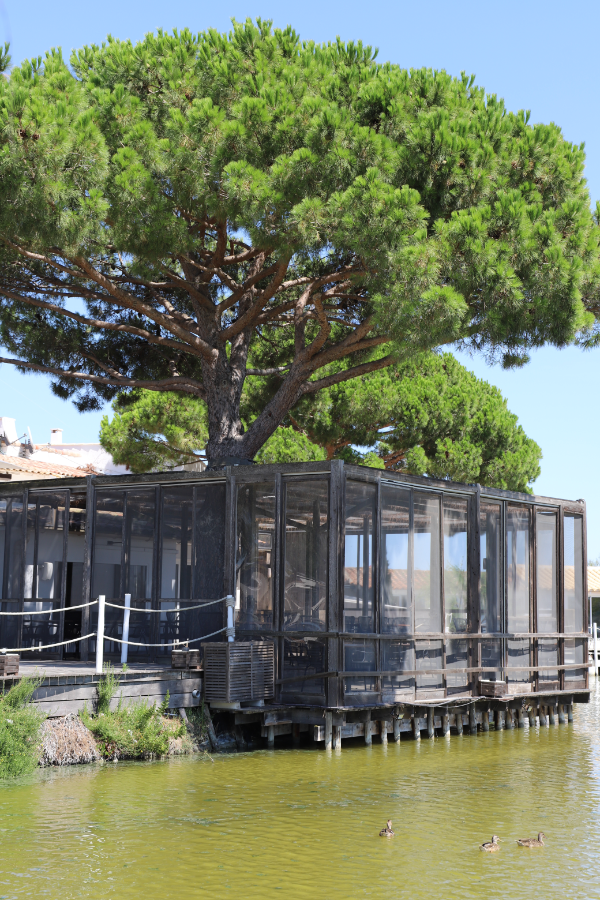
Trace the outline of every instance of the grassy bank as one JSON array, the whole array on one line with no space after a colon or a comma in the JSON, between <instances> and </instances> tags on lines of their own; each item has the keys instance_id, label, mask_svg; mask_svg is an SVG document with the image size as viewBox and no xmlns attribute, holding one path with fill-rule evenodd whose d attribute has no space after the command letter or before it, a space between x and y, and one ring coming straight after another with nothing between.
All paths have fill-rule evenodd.
<instances>
[{"instance_id":1,"label":"grassy bank","mask_svg":"<svg viewBox=\"0 0 600 900\"><path fill-rule=\"evenodd\" d=\"M78 715L74 714L61 719L49 719L31 702L33 694L42 679L24 678L0 697L0 780L30 773L39 765L65 765L90 762L100 759L148 759L194 752L202 742L206 727L202 709L192 712L187 726L179 717L169 713L169 696L160 704L150 704L144 700L125 705L120 698L115 702L121 680L112 667L107 665L98 686L98 696L95 711L85 709Z\"/></svg>"}]
</instances>

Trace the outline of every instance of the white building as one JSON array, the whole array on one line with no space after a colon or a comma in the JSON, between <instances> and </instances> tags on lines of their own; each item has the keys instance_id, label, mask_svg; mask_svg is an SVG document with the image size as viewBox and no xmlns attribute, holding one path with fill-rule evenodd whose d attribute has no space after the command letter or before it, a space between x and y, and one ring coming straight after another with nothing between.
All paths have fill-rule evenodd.
<instances>
[{"instance_id":1,"label":"white building","mask_svg":"<svg viewBox=\"0 0 600 900\"><path fill-rule=\"evenodd\" d=\"M33 444L30 431L19 433L14 418L0 416L0 482L48 479L71 476L80 477L87 474L96 475L110 475L127 474L128 467L115 464L110 454L101 447L100 443L73 442L63 443L61 428L51 429L50 438L47 444Z\"/></svg>"}]
</instances>

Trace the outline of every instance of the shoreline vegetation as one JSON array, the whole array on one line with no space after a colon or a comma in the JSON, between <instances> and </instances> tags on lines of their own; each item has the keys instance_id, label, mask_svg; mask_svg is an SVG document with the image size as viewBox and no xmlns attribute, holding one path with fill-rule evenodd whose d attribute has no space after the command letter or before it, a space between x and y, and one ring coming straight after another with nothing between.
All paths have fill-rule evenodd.
<instances>
[{"instance_id":1,"label":"shoreline vegetation","mask_svg":"<svg viewBox=\"0 0 600 900\"><path fill-rule=\"evenodd\" d=\"M187 711L185 718L177 711L169 711L169 696L160 704L150 704L145 700L124 705L120 697L114 705L120 681L112 666L107 665L98 687L98 697L94 712L86 707L79 713L57 718L48 718L31 702L34 692L41 682L40 677L24 678L0 696L0 780L32 773L37 767L62 766L124 759L154 759L206 751L210 747L208 717L203 706Z\"/></svg>"}]
</instances>

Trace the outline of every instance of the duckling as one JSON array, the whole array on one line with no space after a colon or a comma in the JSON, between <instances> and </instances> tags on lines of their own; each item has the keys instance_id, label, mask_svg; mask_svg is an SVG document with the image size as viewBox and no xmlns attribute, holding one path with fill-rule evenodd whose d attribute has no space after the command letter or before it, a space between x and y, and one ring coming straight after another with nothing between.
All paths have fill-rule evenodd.
<instances>
[{"instance_id":1,"label":"duckling","mask_svg":"<svg viewBox=\"0 0 600 900\"><path fill-rule=\"evenodd\" d=\"M518 839L517 842L519 845L530 849L535 848L544 847L544 840L545 834L540 832L538 835L537 839Z\"/></svg>"},{"instance_id":2,"label":"duckling","mask_svg":"<svg viewBox=\"0 0 600 900\"><path fill-rule=\"evenodd\" d=\"M493 835L491 842L486 842L481 845L479 849L483 851L490 852L495 852L500 850L499 843L500 843L500 839L497 835Z\"/></svg>"},{"instance_id":3,"label":"duckling","mask_svg":"<svg viewBox=\"0 0 600 900\"><path fill-rule=\"evenodd\" d=\"M394 836L395 833L392 829L392 820L388 820L385 828L380 831L379 835L382 836L389 837Z\"/></svg>"}]
</instances>

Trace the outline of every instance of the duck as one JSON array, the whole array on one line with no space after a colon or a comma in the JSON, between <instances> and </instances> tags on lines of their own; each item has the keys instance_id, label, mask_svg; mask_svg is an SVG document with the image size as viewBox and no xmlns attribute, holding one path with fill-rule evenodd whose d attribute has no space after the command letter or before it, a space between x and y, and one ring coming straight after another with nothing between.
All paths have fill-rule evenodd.
<instances>
[{"instance_id":1,"label":"duck","mask_svg":"<svg viewBox=\"0 0 600 900\"><path fill-rule=\"evenodd\" d=\"M392 820L388 820L385 828L380 831L378 835L388 837L394 836L395 833L392 829Z\"/></svg>"},{"instance_id":2,"label":"duck","mask_svg":"<svg viewBox=\"0 0 600 900\"><path fill-rule=\"evenodd\" d=\"M493 835L490 842L486 842L480 845L480 850L488 852L495 852L500 850L499 843L500 843L500 839L497 835Z\"/></svg>"},{"instance_id":3,"label":"duck","mask_svg":"<svg viewBox=\"0 0 600 900\"><path fill-rule=\"evenodd\" d=\"M537 839L533 838L529 839L519 839L516 841L519 845L530 849L535 848L544 847L544 841L545 835L541 831L538 835Z\"/></svg>"}]
</instances>

